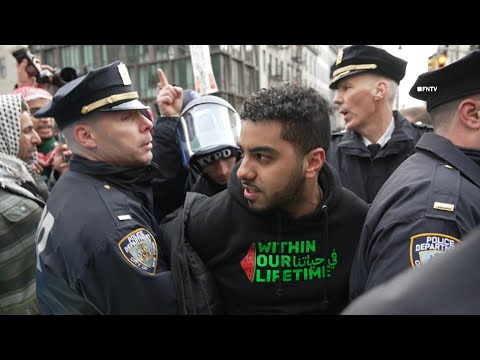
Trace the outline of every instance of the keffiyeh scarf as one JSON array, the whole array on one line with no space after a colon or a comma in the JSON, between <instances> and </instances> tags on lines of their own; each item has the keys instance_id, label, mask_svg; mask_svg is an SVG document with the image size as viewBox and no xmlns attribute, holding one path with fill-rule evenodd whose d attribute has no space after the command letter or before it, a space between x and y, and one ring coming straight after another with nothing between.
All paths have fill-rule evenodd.
<instances>
[{"instance_id":1,"label":"keffiyeh scarf","mask_svg":"<svg viewBox=\"0 0 480 360\"><path fill-rule=\"evenodd\" d=\"M10 94L6 95L0 95L0 177L3 181L7 180L14 181L19 184L28 181L35 184L35 181L29 171L29 165L17 157L19 149L20 137L20 123L19 119L22 112L22 96L19 94Z\"/></svg>"}]
</instances>

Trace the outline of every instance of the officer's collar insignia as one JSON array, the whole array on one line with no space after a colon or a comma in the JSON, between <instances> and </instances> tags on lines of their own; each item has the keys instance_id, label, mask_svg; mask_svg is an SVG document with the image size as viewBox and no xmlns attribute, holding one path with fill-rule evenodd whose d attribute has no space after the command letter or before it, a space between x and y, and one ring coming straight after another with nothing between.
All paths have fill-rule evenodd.
<instances>
[{"instance_id":1,"label":"officer's collar insignia","mask_svg":"<svg viewBox=\"0 0 480 360\"><path fill-rule=\"evenodd\" d=\"M124 85L131 85L132 83L129 75L128 70L125 64L124 63L120 63L118 66L118 71L122 79Z\"/></svg>"},{"instance_id":2,"label":"officer's collar insignia","mask_svg":"<svg viewBox=\"0 0 480 360\"><path fill-rule=\"evenodd\" d=\"M439 202L434 202L434 204L433 208L436 209L444 211L450 211L450 212L454 211L454 204L445 203Z\"/></svg>"},{"instance_id":3,"label":"officer's collar insignia","mask_svg":"<svg viewBox=\"0 0 480 360\"><path fill-rule=\"evenodd\" d=\"M436 233L423 233L415 235L410 238L410 261L413 268L418 267L437 255L453 249L458 244L462 241L449 235Z\"/></svg>"},{"instance_id":4,"label":"officer's collar insignia","mask_svg":"<svg viewBox=\"0 0 480 360\"><path fill-rule=\"evenodd\" d=\"M152 234L148 230L141 228L130 233L121 240L118 244L120 251L127 261L136 267L152 275L155 274L157 263L157 249L155 240Z\"/></svg>"},{"instance_id":5,"label":"officer's collar insignia","mask_svg":"<svg viewBox=\"0 0 480 360\"><path fill-rule=\"evenodd\" d=\"M343 49L340 49L338 52L336 63L336 65L338 65L342 62L343 58Z\"/></svg>"}]
</instances>

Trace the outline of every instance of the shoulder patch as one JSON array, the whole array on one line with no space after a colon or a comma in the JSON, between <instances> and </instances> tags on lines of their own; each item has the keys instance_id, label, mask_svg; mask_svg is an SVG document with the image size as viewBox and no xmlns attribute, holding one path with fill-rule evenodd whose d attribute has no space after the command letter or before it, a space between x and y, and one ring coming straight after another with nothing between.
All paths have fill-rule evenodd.
<instances>
[{"instance_id":1,"label":"shoulder patch","mask_svg":"<svg viewBox=\"0 0 480 360\"><path fill-rule=\"evenodd\" d=\"M439 254L443 253L452 249L461 242L459 239L449 235L437 233L424 233L415 235L410 238L410 259L412 267L416 268L427 262L433 257Z\"/></svg>"},{"instance_id":2,"label":"shoulder patch","mask_svg":"<svg viewBox=\"0 0 480 360\"><path fill-rule=\"evenodd\" d=\"M152 234L148 230L141 228L133 231L120 240L118 244L120 251L129 263L152 275L155 274L157 263L157 248L155 240Z\"/></svg>"}]
</instances>

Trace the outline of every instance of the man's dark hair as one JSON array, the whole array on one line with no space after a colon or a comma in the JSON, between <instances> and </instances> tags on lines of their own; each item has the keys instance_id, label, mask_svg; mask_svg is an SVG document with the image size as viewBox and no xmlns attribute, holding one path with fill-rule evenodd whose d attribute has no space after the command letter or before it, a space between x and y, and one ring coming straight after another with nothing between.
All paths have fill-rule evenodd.
<instances>
[{"instance_id":1,"label":"man's dark hair","mask_svg":"<svg viewBox=\"0 0 480 360\"><path fill-rule=\"evenodd\" d=\"M287 83L273 85L270 89L262 89L257 93L246 99L242 106L240 116L242 120L250 120L256 122L267 120L276 120L282 123L281 138L293 144L299 154L304 155L310 151L318 147L322 148L327 152L329 145L331 136L330 123L330 117L333 113L332 107L325 98L312 88L306 88L299 85Z\"/></svg>"}]
</instances>

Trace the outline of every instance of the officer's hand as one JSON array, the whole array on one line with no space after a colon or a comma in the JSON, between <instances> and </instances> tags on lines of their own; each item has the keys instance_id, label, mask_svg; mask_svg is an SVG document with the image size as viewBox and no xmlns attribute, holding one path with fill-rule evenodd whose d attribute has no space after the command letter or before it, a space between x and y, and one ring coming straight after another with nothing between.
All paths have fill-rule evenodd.
<instances>
[{"instance_id":1,"label":"officer's hand","mask_svg":"<svg viewBox=\"0 0 480 360\"><path fill-rule=\"evenodd\" d=\"M183 95L183 90L181 87L175 86L170 85L163 72L159 67L158 74L160 82L157 85L157 103L161 116L179 116L181 112L182 103Z\"/></svg>"}]
</instances>

